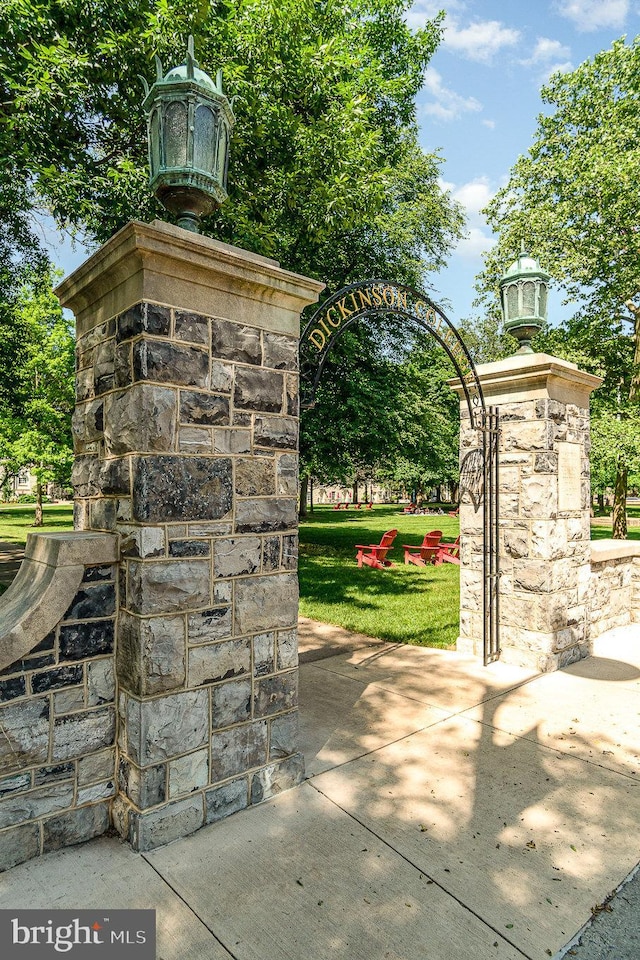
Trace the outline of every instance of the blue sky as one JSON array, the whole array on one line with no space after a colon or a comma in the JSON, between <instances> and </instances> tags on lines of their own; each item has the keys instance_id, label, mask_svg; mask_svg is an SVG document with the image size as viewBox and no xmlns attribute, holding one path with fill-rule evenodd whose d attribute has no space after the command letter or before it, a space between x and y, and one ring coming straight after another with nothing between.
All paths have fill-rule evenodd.
<instances>
[{"instance_id":1,"label":"blue sky","mask_svg":"<svg viewBox=\"0 0 640 960\"><path fill-rule=\"evenodd\" d=\"M491 232L479 212L508 177L509 170L520 154L527 152L536 128L536 118L543 107L539 94L540 86L556 68L568 72L624 34L631 40L640 32L640 0L440 0L416 0L407 18L417 28L443 7L447 12L444 39L430 63L418 104L421 143L426 150L439 149L444 161L442 175L444 184L464 207L468 218L467 237L459 244L446 269L434 277L434 297L442 302L452 322L471 315L475 277L481 267L481 254L491 243ZM79 246L74 250L43 221L42 229L51 243L56 262L66 274L85 260L87 252ZM557 321L571 312L557 294L549 299L550 321Z\"/></svg>"}]
</instances>

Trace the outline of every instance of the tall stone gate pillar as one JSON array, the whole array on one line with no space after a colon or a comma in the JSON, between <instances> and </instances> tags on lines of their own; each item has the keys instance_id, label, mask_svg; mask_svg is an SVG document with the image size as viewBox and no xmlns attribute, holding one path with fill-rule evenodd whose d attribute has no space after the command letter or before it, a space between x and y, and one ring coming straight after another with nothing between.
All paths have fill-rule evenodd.
<instances>
[{"instance_id":1,"label":"tall stone gate pillar","mask_svg":"<svg viewBox=\"0 0 640 960\"><path fill-rule=\"evenodd\" d=\"M157 221L129 224L60 286L58 294L77 317L77 404L74 416L76 528L120 533L120 569L116 651L119 728L118 797L113 808L115 825L137 850L151 849L297 783L304 765L297 748L297 546L298 344L300 311L316 300L323 285L280 269L278 263Z\"/></svg>"},{"instance_id":2,"label":"tall stone gate pillar","mask_svg":"<svg viewBox=\"0 0 640 960\"><path fill-rule=\"evenodd\" d=\"M590 573L590 548L589 395L601 382L600 378L579 370L576 365L544 354L525 354L477 367L487 406L498 406L500 419L499 458L500 639L502 660L545 671L552 670L589 654L589 640L586 604ZM462 481L460 516L462 549L459 651L482 656L482 493L473 482L479 471L470 470ZM482 446L478 432L471 429L465 402L461 403L461 464L474 462L473 450Z\"/></svg>"}]
</instances>

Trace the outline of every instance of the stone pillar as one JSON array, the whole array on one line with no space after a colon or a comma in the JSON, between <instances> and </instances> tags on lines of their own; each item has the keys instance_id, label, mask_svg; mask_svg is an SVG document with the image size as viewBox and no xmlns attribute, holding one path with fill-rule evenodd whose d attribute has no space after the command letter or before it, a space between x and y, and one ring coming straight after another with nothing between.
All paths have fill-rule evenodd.
<instances>
[{"instance_id":1,"label":"stone pillar","mask_svg":"<svg viewBox=\"0 0 640 960\"><path fill-rule=\"evenodd\" d=\"M77 323L77 404L74 416L76 528L120 533L119 602L116 637L118 707L119 793L112 810L116 827L137 849L144 850L172 840L300 781L304 762L297 749L297 544L298 344L300 311L316 300L323 285L281 269L276 262L157 221L127 225L59 287L60 301L75 312Z\"/></svg>"},{"instance_id":2,"label":"stone pillar","mask_svg":"<svg viewBox=\"0 0 640 960\"><path fill-rule=\"evenodd\" d=\"M573 364L544 354L518 355L477 368L487 406L498 406L500 418L499 461L500 636L502 660L548 672L589 654L589 636L587 602L590 574L590 546L589 395L602 381ZM459 651L482 657L482 508L472 483L462 480L460 522L462 549ZM471 428L465 401L461 400L461 463L472 464L479 459L472 451L482 446L479 433Z\"/></svg>"}]
</instances>

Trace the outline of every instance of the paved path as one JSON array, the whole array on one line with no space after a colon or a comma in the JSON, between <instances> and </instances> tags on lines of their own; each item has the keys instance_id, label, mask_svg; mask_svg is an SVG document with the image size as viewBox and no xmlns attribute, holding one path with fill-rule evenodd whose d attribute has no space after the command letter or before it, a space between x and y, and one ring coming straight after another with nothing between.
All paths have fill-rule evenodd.
<instances>
[{"instance_id":1,"label":"paved path","mask_svg":"<svg viewBox=\"0 0 640 960\"><path fill-rule=\"evenodd\" d=\"M0 542L0 585L7 587L12 582L16 575L20 565L24 557L24 548L23 546L5 542Z\"/></svg>"},{"instance_id":2,"label":"paved path","mask_svg":"<svg viewBox=\"0 0 640 960\"><path fill-rule=\"evenodd\" d=\"M300 787L156 851L140 856L112 836L51 854L0 875L0 907L154 907L157 911L159 960L490 960L541 960L561 954L592 913L640 861L640 630L613 632L599 643L596 657L540 678L498 662L487 668L455 654L412 647L364 646L301 666L301 731L309 778ZM637 960L637 953L599 953L577 946L579 960ZM597 920L619 916L617 899L612 913L602 912Z\"/></svg>"}]
</instances>

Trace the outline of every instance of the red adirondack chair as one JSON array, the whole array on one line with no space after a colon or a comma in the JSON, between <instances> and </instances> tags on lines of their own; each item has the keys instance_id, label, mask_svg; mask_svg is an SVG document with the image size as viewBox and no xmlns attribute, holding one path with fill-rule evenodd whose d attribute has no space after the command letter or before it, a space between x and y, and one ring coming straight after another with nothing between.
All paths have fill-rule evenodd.
<instances>
[{"instance_id":1,"label":"red adirondack chair","mask_svg":"<svg viewBox=\"0 0 640 960\"><path fill-rule=\"evenodd\" d=\"M404 553L404 560L405 564L414 564L420 566L425 566L429 563L434 562L436 553L441 541L442 531L435 530L430 532L425 536L421 545L417 547L414 545L403 545Z\"/></svg>"},{"instance_id":2,"label":"red adirondack chair","mask_svg":"<svg viewBox=\"0 0 640 960\"><path fill-rule=\"evenodd\" d=\"M377 569L383 569L392 565L391 561L386 559L386 555L392 546L398 531L394 529L384 533L378 545L356 545L357 555L356 559L359 568L365 564Z\"/></svg>"},{"instance_id":3,"label":"red adirondack chair","mask_svg":"<svg viewBox=\"0 0 640 960\"><path fill-rule=\"evenodd\" d=\"M444 562L454 563L452 564L460 565L460 538L459 536L453 544L442 544L437 548L434 560L434 564L440 564Z\"/></svg>"},{"instance_id":4,"label":"red adirondack chair","mask_svg":"<svg viewBox=\"0 0 640 960\"><path fill-rule=\"evenodd\" d=\"M371 510L373 506L373 501L369 502L365 505L367 509Z\"/></svg>"}]
</instances>

